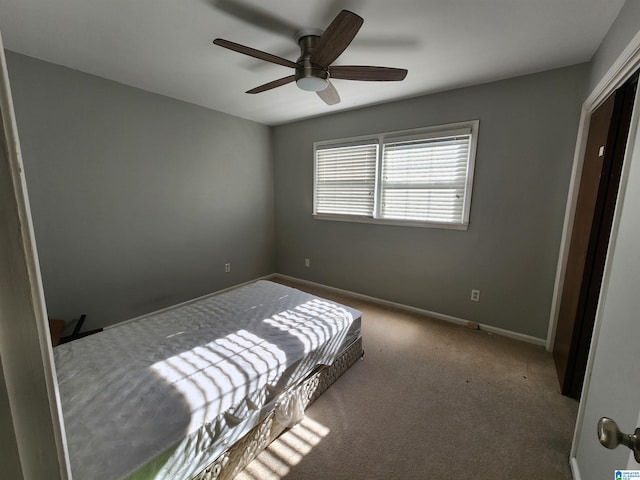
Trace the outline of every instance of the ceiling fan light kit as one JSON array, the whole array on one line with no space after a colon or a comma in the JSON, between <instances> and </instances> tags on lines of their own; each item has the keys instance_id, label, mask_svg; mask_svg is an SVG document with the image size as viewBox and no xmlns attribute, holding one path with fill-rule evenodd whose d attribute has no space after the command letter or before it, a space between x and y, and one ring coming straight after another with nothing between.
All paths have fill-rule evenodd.
<instances>
[{"instance_id":1,"label":"ceiling fan light kit","mask_svg":"<svg viewBox=\"0 0 640 480\"><path fill-rule=\"evenodd\" d=\"M311 76L305 77L296 78L296 83L299 88L303 90L308 91L316 92L321 91L327 88L329 84L328 78L322 78L318 76Z\"/></svg>"},{"instance_id":2,"label":"ceiling fan light kit","mask_svg":"<svg viewBox=\"0 0 640 480\"><path fill-rule=\"evenodd\" d=\"M295 38L302 53L296 62L220 38L214 40L214 44L261 60L295 69L295 74L272 81L247 91L251 94L260 93L295 81L297 86L302 90L315 92L328 106L340 103L340 98L329 78L362 81L402 81L406 76L408 70L388 67L362 66L330 66L349 45L358 32L364 21L361 17L347 10L342 10L324 31L312 29L302 30L296 33Z\"/></svg>"}]
</instances>

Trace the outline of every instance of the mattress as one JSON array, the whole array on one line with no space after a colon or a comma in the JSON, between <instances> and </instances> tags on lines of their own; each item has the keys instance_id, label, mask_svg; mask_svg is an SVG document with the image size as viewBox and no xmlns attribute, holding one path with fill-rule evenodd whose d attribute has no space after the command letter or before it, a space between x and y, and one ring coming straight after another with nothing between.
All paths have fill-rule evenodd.
<instances>
[{"instance_id":1,"label":"mattress","mask_svg":"<svg viewBox=\"0 0 640 480\"><path fill-rule=\"evenodd\" d=\"M94 335L53 348L72 471L74 480L181 479L193 476L261 421L273 408L275 402L319 365L331 365L340 352L360 336L360 311L272 282L260 281L217 295L212 295L141 317Z\"/></svg>"}]
</instances>

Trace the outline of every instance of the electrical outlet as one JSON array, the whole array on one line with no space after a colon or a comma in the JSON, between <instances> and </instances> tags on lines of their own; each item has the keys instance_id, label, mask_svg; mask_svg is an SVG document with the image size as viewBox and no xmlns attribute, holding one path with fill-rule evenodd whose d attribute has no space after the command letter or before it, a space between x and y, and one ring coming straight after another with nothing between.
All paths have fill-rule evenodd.
<instances>
[{"instance_id":1,"label":"electrical outlet","mask_svg":"<svg viewBox=\"0 0 640 480\"><path fill-rule=\"evenodd\" d=\"M231 264L229 263L225 263L224 268L226 273L229 273L231 270Z\"/></svg>"},{"instance_id":2,"label":"electrical outlet","mask_svg":"<svg viewBox=\"0 0 640 480\"><path fill-rule=\"evenodd\" d=\"M305 259L305 267L310 267L310 259L306 258L308 259Z\"/></svg>"},{"instance_id":3,"label":"electrical outlet","mask_svg":"<svg viewBox=\"0 0 640 480\"><path fill-rule=\"evenodd\" d=\"M480 290L471 290L471 298L470 296L471 301L476 301L477 303L480 299Z\"/></svg>"}]
</instances>

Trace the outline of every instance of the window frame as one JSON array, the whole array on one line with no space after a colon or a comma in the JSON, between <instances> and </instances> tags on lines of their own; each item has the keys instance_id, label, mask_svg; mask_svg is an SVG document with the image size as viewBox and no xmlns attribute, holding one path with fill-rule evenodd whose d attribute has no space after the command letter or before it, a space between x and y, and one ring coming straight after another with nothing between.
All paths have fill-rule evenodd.
<instances>
[{"instance_id":1,"label":"window frame","mask_svg":"<svg viewBox=\"0 0 640 480\"><path fill-rule=\"evenodd\" d=\"M464 230L468 230L470 212L479 126L479 120L472 120L441 125L367 135L331 140L317 141L313 143L313 200L312 214L314 219L322 220L402 226ZM462 220L454 222L444 222L402 219L398 220L380 217L381 210L380 203L382 196L382 165L385 143L442 138L457 135L470 134L469 155L467 165L462 212ZM364 216L358 215L317 213L317 150L354 146L364 144L377 144L377 155L376 160L373 210L370 215Z\"/></svg>"}]
</instances>

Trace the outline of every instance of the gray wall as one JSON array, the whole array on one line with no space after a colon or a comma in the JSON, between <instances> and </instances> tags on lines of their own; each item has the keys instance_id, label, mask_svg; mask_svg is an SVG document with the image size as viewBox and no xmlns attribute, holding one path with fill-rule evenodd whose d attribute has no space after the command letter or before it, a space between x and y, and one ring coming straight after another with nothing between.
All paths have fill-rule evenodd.
<instances>
[{"instance_id":1,"label":"gray wall","mask_svg":"<svg viewBox=\"0 0 640 480\"><path fill-rule=\"evenodd\" d=\"M585 94L588 68L587 64L393 103L275 127L274 136L277 272L356 292L541 338L546 338L562 226L581 104ZM474 119L480 119L479 137L469 230L464 231L323 221L312 219L313 162L312 143L316 141L442 124ZM481 302L469 301L471 289L481 289ZM304 258L311 258L311 268L304 268Z\"/></svg>"},{"instance_id":2,"label":"gray wall","mask_svg":"<svg viewBox=\"0 0 640 480\"><path fill-rule=\"evenodd\" d=\"M613 24L592 59L591 64L588 94L593 90L604 76L608 70L638 32L638 27L640 24L640 2L636 0L627 0Z\"/></svg>"},{"instance_id":3,"label":"gray wall","mask_svg":"<svg viewBox=\"0 0 640 480\"><path fill-rule=\"evenodd\" d=\"M270 131L268 127L10 52L7 57L49 316L69 320L87 313L86 329L107 325L273 272L274 233L273 172ZM232 273L224 274L224 262L232 262Z\"/></svg>"}]
</instances>

